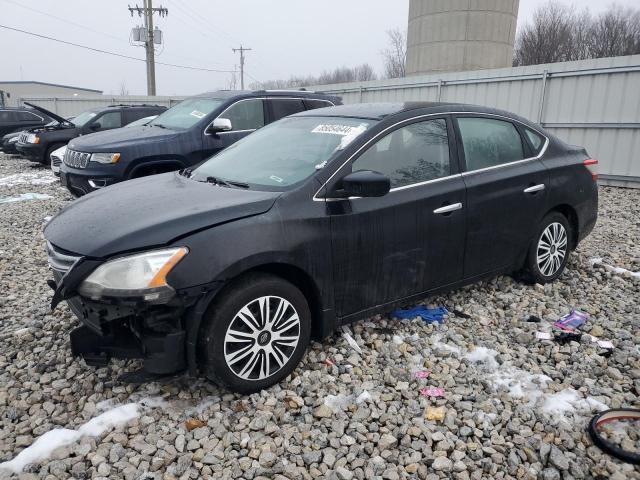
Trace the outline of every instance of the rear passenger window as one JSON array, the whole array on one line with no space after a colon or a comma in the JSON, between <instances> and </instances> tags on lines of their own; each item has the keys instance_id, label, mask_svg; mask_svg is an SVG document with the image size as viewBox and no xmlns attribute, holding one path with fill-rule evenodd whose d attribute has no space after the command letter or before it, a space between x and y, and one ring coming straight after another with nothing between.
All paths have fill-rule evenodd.
<instances>
[{"instance_id":1,"label":"rear passenger window","mask_svg":"<svg viewBox=\"0 0 640 480\"><path fill-rule=\"evenodd\" d=\"M357 159L352 166L352 171L369 170L379 172L389 177L391 181L391 188L404 186L444 177L450 175L450 166L447 128L445 119L438 119L415 123L398 129L382 138Z\"/></svg>"},{"instance_id":2,"label":"rear passenger window","mask_svg":"<svg viewBox=\"0 0 640 480\"><path fill-rule=\"evenodd\" d=\"M220 118L225 118L231 121L233 131L254 130L264 126L264 114L263 101L260 99L251 99L237 102L220 115Z\"/></svg>"},{"instance_id":3,"label":"rear passenger window","mask_svg":"<svg viewBox=\"0 0 640 480\"><path fill-rule=\"evenodd\" d=\"M541 135L534 131L528 128L524 128L525 133L530 143L533 148L533 150L536 155L540 152L542 148L544 143L544 139Z\"/></svg>"},{"instance_id":4,"label":"rear passenger window","mask_svg":"<svg viewBox=\"0 0 640 480\"><path fill-rule=\"evenodd\" d=\"M510 122L486 118L474 117L457 118L464 150L467 171L471 171L503 164L524 159L524 152L521 137L514 125Z\"/></svg>"},{"instance_id":5,"label":"rear passenger window","mask_svg":"<svg viewBox=\"0 0 640 480\"><path fill-rule=\"evenodd\" d=\"M29 112L18 112L19 120L25 122L38 122L42 120L41 117Z\"/></svg>"},{"instance_id":6,"label":"rear passenger window","mask_svg":"<svg viewBox=\"0 0 640 480\"><path fill-rule=\"evenodd\" d=\"M271 99L269 101L271 105L273 116L273 121L278 120L287 116L304 111L305 109L302 100L292 99Z\"/></svg>"}]
</instances>

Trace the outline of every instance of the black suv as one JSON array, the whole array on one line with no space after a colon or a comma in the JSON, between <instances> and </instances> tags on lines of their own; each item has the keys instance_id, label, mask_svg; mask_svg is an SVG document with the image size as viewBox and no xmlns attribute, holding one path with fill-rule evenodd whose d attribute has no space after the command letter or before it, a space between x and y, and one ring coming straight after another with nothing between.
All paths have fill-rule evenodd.
<instances>
[{"instance_id":1,"label":"black suv","mask_svg":"<svg viewBox=\"0 0 640 480\"><path fill-rule=\"evenodd\" d=\"M106 130L116 129L144 117L157 115L165 111L166 107L154 105L114 105L88 110L74 117L72 121L66 119L41 107L25 102L28 105L52 118L56 123L26 130L21 135L16 146L18 152L31 161L46 164L50 162L50 154L76 137Z\"/></svg>"},{"instance_id":2,"label":"black suv","mask_svg":"<svg viewBox=\"0 0 640 480\"><path fill-rule=\"evenodd\" d=\"M7 134L38 126L42 126L52 121L50 117L47 115L29 108L0 108L0 138Z\"/></svg>"},{"instance_id":3,"label":"black suv","mask_svg":"<svg viewBox=\"0 0 640 480\"><path fill-rule=\"evenodd\" d=\"M503 273L522 270L524 279L543 284L556 280L564 270L570 253L593 228L597 217L596 162L580 147L570 146L529 121L508 112L460 104L407 103L340 106L297 114L265 127L193 169L129 181L83 197L52 219L44 229L56 288L52 306L64 298L84 325L70 335L73 352L98 365L111 357L143 357L146 372L169 373L188 368L236 391L248 392L267 387L294 371L312 336L322 338L341 325L420 300L434 291L454 288Z\"/></svg>"},{"instance_id":4,"label":"black suv","mask_svg":"<svg viewBox=\"0 0 640 480\"><path fill-rule=\"evenodd\" d=\"M227 147L261 127L283 117L307 110L341 104L341 98L313 92L297 90L291 91L219 91L205 93L189 98L174 106L146 125L102 133L73 140L69 145L60 171L61 181L73 194L78 196L121 181L191 167Z\"/></svg>"}]
</instances>

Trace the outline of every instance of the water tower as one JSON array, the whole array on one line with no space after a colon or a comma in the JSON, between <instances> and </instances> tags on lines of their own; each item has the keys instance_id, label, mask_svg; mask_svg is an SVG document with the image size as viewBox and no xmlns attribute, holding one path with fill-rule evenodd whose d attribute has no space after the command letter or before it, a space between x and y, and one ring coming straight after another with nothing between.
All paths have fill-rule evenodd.
<instances>
[{"instance_id":1,"label":"water tower","mask_svg":"<svg viewBox=\"0 0 640 480\"><path fill-rule=\"evenodd\" d=\"M519 0L410 0L406 67L407 75L425 74L436 72L459 71L506 67L512 64Z\"/></svg>"}]
</instances>

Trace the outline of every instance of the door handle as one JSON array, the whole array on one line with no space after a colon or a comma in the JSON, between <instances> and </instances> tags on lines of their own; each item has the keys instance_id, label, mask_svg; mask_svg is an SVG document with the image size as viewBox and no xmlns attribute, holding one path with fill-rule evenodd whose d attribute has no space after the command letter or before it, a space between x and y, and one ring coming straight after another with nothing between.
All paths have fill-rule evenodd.
<instances>
[{"instance_id":1,"label":"door handle","mask_svg":"<svg viewBox=\"0 0 640 480\"><path fill-rule=\"evenodd\" d=\"M524 188L524 193L533 193L544 190L545 189L545 185L543 184L539 184L537 185L531 186L525 189Z\"/></svg>"},{"instance_id":2,"label":"door handle","mask_svg":"<svg viewBox=\"0 0 640 480\"><path fill-rule=\"evenodd\" d=\"M445 214L458 210L462 209L462 203L454 203L456 204L447 205L434 210L433 213L436 214Z\"/></svg>"}]
</instances>

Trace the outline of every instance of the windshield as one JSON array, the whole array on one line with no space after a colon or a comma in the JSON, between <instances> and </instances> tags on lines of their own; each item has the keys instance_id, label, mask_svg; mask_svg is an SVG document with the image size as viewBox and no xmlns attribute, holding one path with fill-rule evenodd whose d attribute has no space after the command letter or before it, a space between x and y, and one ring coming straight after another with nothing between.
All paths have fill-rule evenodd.
<instances>
[{"instance_id":1,"label":"windshield","mask_svg":"<svg viewBox=\"0 0 640 480\"><path fill-rule=\"evenodd\" d=\"M184 130L188 129L203 119L223 103L223 100L218 99L198 98L194 98L185 100L164 112L151 122L149 124L177 130Z\"/></svg>"},{"instance_id":2,"label":"windshield","mask_svg":"<svg viewBox=\"0 0 640 480\"><path fill-rule=\"evenodd\" d=\"M93 111L87 111L82 113L81 113L74 118L73 122L76 126L81 127L88 123L91 120L97 115L97 113Z\"/></svg>"},{"instance_id":3,"label":"windshield","mask_svg":"<svg viewBox=\"0 0 640 480\"><path fill-rule=\"evenodd\" d=\"M311 176L317 170L321 169L336 151L344 148L373 124L372 120L332 117L289 117L263 128L241 140L207 161L193 172L192 178L201 181L213 180L215 184L221 181L241 183L247 184L250 188L283 190Z\"/></svg>"}]
</instances>

